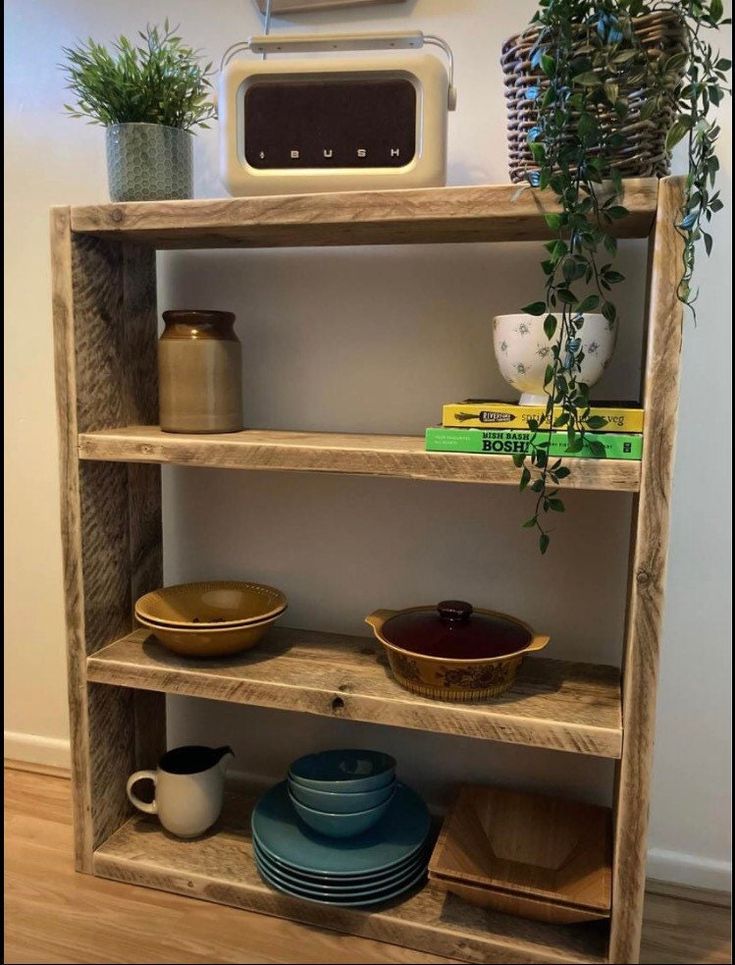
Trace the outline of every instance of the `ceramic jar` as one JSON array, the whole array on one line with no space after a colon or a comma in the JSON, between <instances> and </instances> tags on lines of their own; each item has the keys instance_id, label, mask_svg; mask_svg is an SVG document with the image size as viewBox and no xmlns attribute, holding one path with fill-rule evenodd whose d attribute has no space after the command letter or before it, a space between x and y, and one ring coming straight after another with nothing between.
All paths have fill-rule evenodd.
<instances>
[{"instance_id":1,"label":"ceramic jar","mask_svg":"<svg viewBox=\"0 0 735 965\"><path fill-rule=\"evenodd\" d=\"M241 370L241 346L233 327L236 316L229 312L201 310L174 310L163 312L165 329L158 343L160 428L168 432L214 433L239 431L243 428Z\"/></svg>"},{"instance_id":2,"label":"ceramic jar","mask_svg":"<svg viewBox=\"0 0 735 965\"><path fill-rule=\"evenodd\" d=\"M495 354L501 374L506 381L521 393L519 403L529 405L546 405L547 399L544 383L546 366L553 361L552 347L558 340L558 332L549 342L543 327L545 315L514 314L494 317L493 323L493 341ZM577 334L581 340L584 357L577 380L591 387L600 379L610 362L615 346L617 330L616 322L610 322L602 314L585 314L583 323ZM562 316L555 313L558 324Z\"/></svg>"}]
</instances>

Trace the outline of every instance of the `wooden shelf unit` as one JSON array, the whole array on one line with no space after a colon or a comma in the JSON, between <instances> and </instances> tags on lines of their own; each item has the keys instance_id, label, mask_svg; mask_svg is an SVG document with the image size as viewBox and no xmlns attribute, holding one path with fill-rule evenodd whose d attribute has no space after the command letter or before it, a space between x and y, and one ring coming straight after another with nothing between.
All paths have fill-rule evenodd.
<instances>
[{"instance_id":1,"label":"wooden shelf unit","mask_svg":"<svg viewBox=\"0 0 735 965\"><path fill-rule=\"evenodd\" d=\"M51 223L57 396L60 430L62 513L77 867L80 871L189 894L475 962L637 962L645 876L647 817L680 361L682 311L675 292L682 248L673 224L682 196L682 179L627 181L624 198L631 214L615 224L619 236L648 238L650 258L643 395L646 429L642 463L575 460L571 486L634 494L623 669L530 658L509 695L486 704L462 706L414 698L391 680L372 639L280 628L255 653L224 662L180 661L134 629L133 601L162 583L160 465L340 473L488 484L515 484L519 475L509 458L424 452L421 438L254 430L226 436L167 436L157 428L155 249L163 248L250 247L524 241L548 238L544 214L556 208L545 194L509 185L225 200L116 204L53 209ZM130 771L155 765L165 746L165 693L177 693L599 756L615 759L613 903L610 922L598 926L544 926L475 909L426 887L415 896L386 909L339 911L280 895L261 883L252 866L244 812L198 843L174 841L131 811L124 788Z\"/></svg>"}]
</instances>

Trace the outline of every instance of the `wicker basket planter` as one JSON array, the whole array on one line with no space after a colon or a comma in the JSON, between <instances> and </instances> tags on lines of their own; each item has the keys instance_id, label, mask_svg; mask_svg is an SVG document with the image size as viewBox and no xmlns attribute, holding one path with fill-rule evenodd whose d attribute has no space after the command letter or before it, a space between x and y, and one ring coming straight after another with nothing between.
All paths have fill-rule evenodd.
<instances>
[{"instance_id":1,"label":"wicker basket planter","mask_svg":"<svg viewBox=\"0 0 735 965\"><path fill-rule=\"evenodd\" d=\"M527 98L527 91L533 87L544 89L548 82L544 74L531 64L530 57L539 34L539 28L530 28L506 41L502 50L501 64L504 72L508 120L509 171L514 182L526 180L527 173L537 169L527 141L529 132L537 124L538 101ZM622 123L611 108L597 116L603 127L616 128L625 138L625 143L616 151L613 163L623 177L663 176L669 173L671 156L665 146L666 135L674 119L674 104L664 106L652 119L642 120L639 111L653 93L646 87L632 87L621 84L620 97L627 100L630 110ZM634 22L636 35L650 58L669 57L686 49L684 31L677 14L667 11L639 17ZM583 30L580 26L580 44Z\"/></svg>"}]
</instances>

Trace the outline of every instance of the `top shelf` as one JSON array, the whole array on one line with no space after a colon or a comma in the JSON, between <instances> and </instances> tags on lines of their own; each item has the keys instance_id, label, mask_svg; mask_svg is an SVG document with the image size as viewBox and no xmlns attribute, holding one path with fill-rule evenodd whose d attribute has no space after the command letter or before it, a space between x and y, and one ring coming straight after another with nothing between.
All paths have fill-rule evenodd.
<instances>
[{"instance_id":1,"label":"top shelf","mask_svg":"<svg viewBox=\"0 0 735 965\"><path fill-rule=\"evenodd\" d=\"M392 190L198 200L116 203L71 207L71 228L75 232L144 244L159 249L248 248L518 241L545 240L554 236L546 224L544 215L559 210L552 194L517 185L503 185ZM612 231L620 238L646 238L652 227L657 203L658 179L626 179L622 202L630 214L612 225Z\"/></svg>"}]
</instances>

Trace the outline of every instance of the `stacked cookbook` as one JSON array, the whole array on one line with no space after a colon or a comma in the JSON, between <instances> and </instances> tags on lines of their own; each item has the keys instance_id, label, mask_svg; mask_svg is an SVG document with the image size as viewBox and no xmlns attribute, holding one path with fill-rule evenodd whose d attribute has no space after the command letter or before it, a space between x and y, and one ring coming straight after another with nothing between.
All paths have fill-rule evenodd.
<instances>
[{"instance_id":1,"label":"stacked cookbook","mask_svg":"<svg viewBox=\"0 0 735 965\"><path fill-rule=\"evenodd\" d=\"M526 454L532 441L546 437L548 431L542 428L537 431L529 428L529 422L534 419L538 424L546 412L544 405L525 405L486 400L468 400L458 404L448 404L443 407L441 427L432 427L425 430L426 451L496 454ZM590 417L595 417L596 430L585 432L583 448L579 451L568 452L568 433L563 429L551 433L549 456L573 455L578 458L606 458L640 460L642 455L644 413L637 403L596 403L590 410ZM604 448L604 456L597 455L601 450L589 443L598 443ZM605 424L598 425L601 418Z\"/></svg>"}]
</instances>

